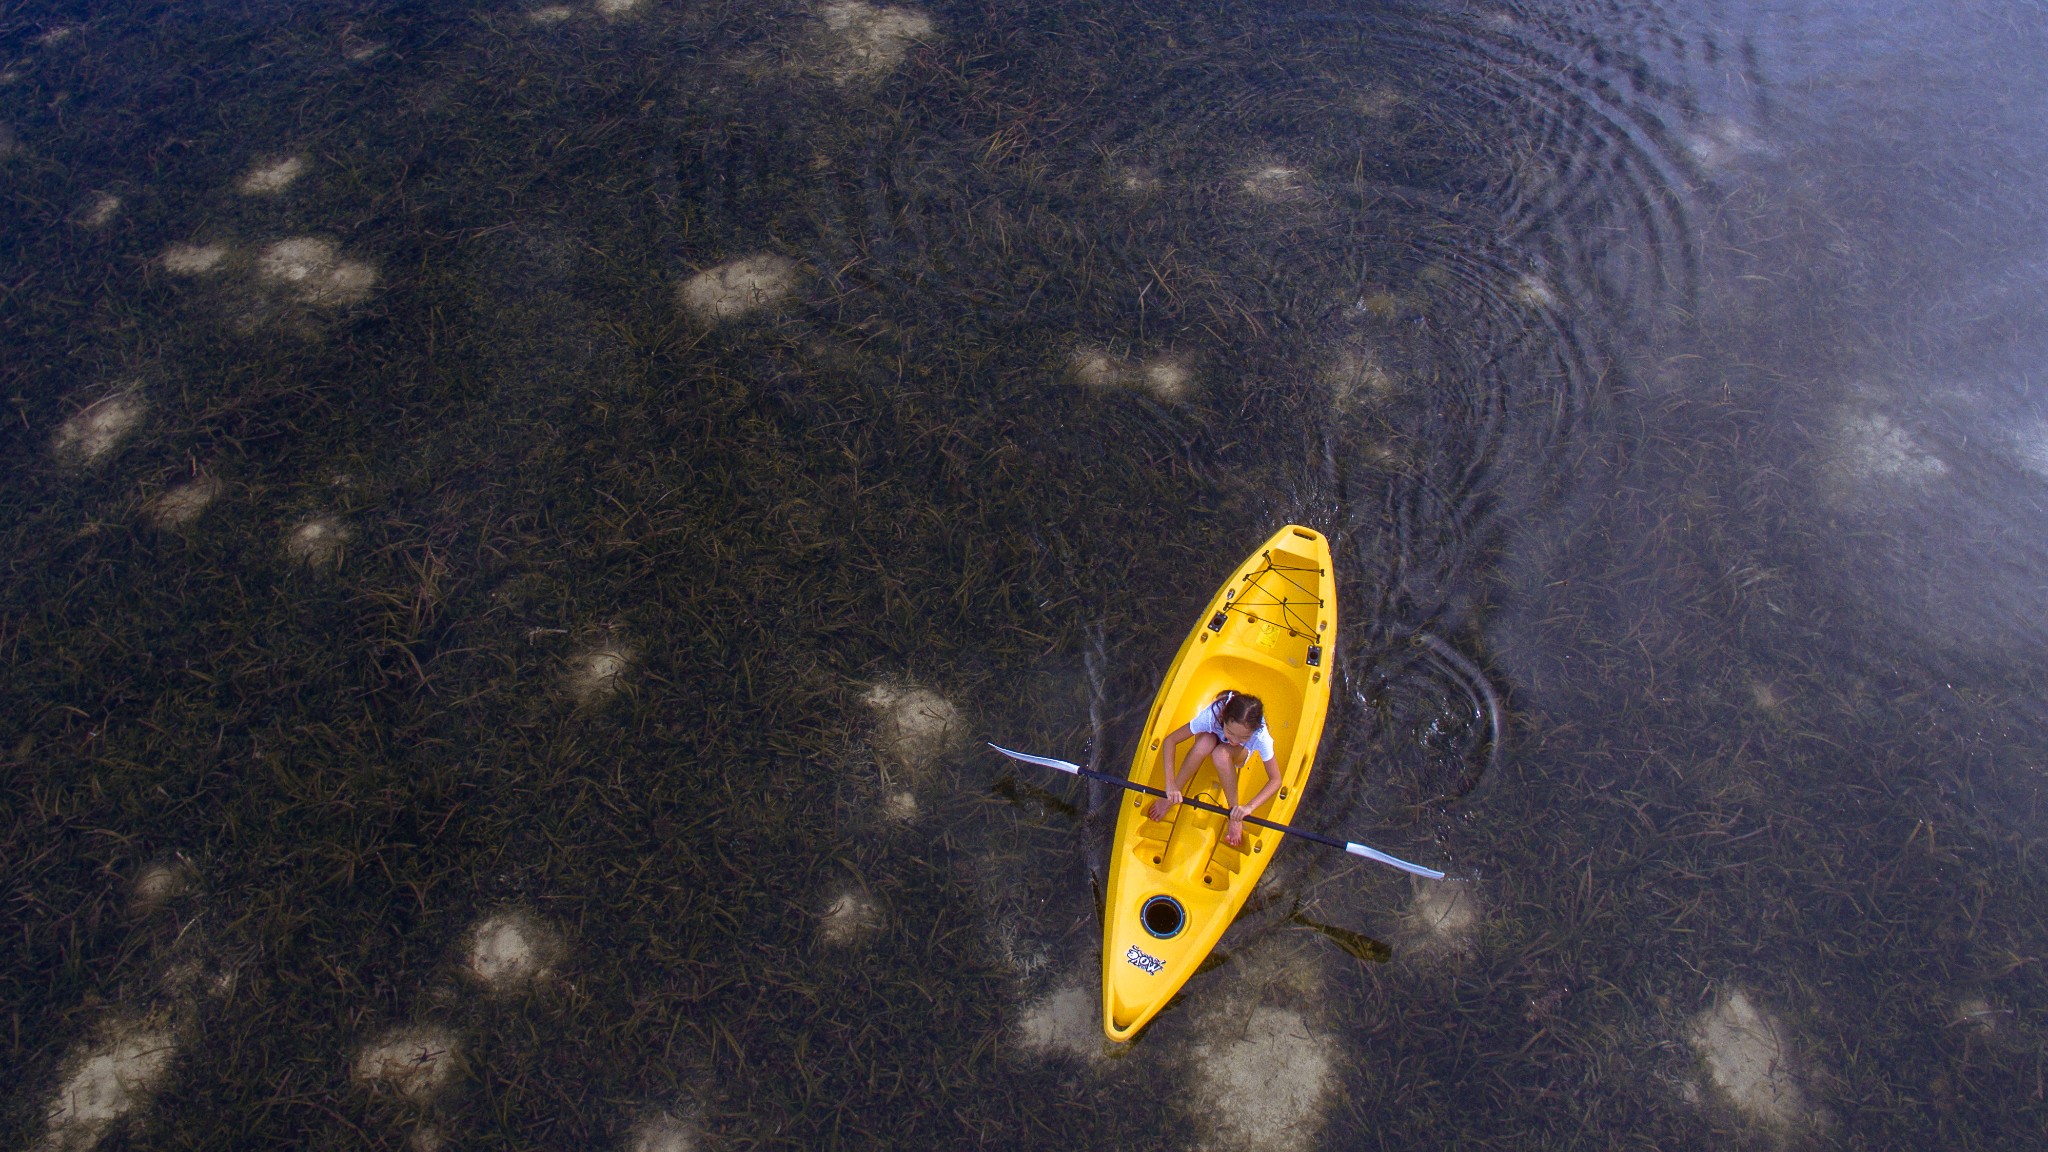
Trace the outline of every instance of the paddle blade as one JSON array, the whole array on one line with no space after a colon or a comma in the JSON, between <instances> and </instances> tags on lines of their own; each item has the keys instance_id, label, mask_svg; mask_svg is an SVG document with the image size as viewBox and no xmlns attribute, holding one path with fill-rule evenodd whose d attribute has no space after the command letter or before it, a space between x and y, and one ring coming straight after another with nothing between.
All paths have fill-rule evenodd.
<instances>
[{"instance_id":1,"label":"paddle blade","mask_svg":"<svg viewBox=\"0 0 2048 1152\"><path fill-rule=\"evenodd\" d=\"M1412 874L1435 880L1443 880L1445 873L1408 862L1359 843L1347 842L1345 846L1345 852L1383 863Z\"/></svg>"},{"instance_id":2,"label":"paddle blade","mask_svg":"<svg viewBox=\"0 0 2048 1152\"><path fill-rule=\"evenodd\" d=\"M1079 774L1081 770L1080 765L1061 760L1017 752L989 743L988 746L1007 757L1018 761L1055 769L1072 774Z\"/></svg>"}]
</instances>

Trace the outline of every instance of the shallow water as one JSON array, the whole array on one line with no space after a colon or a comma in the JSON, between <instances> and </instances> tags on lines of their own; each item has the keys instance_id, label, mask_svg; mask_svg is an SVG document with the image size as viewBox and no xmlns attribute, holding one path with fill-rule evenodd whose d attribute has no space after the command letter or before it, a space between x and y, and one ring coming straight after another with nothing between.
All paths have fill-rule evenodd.
<instances>
[{"instance_id":1,"label":"shallow water","mask_svg":"<svg viewBox=\"0 0 2048 1152\"><path fill-rule=\"evenodd\" d=\"M2048 410L2033 384L2044 295L2042 28L2026 4L1420 5L1374 9L644 4L47 10L0 27L5 367L16 416L0 432L0 704L8 901L0 917L6 1139L19 1146L896 1147L2028 1146L2043 1124L2042 666ZM1341 565L1339 693L1308 802L1309 823L1451 871L1443 891L1292 844L1204 974L1128 1051L1091 1048L1072 1007L1094 991L1104 798L974 752L983 738L1118 770L1191 614L1247 549L1288 519L1327 531ZM538 924L547 955L505 988L477 976L477 925ZM55 1102L105 1065L92 1124L64 1127ZM397 1036L428 1063L362 1071ZM147 1077L118 1071L129 1034L148 1035ZM1297 1070L1253 1100L1246 1075Z\"/></svg>"}]
</instances>

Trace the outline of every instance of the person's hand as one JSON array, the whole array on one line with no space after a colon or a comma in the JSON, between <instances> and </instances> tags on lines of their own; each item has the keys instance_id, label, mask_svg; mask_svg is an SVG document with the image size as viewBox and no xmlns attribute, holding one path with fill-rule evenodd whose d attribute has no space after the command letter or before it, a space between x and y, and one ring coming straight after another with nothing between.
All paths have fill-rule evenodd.
<instances>
[{"instance_id":1,"label":"person's hand","mask_svg":"<svg viewBox=\"0 0 2048 1152\"><path fill-rule=\"evenodd\" d=\"M1171 810L1182 801L1182 791L1175 789L1168 789L1165 797L1154 800L1147 812L1148 818L1156 822L1164 820Z\"/></svg>"},{"instance_id":2,"label":"person's hand","mask_svg":"<svg viewBox=\"0 0 2048 1152\"><path fill-rule=\"evenodd\" d=\"M1243 821L1249 810L1240 804L1231 808L1222 841L1228 846L1239 849L1243 843Z\"/></svg>"}]
</instances>

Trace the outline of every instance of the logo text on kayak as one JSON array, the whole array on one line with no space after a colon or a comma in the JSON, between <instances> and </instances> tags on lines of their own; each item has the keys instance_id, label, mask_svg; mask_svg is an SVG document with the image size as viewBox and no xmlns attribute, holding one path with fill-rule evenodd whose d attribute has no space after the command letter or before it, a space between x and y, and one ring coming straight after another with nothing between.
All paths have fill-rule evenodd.
<instances>
[{"instance_id":1,"label":"logo text on kayak","mask_svg":"<svg viewBox=\"0 0 2048 1152\"><path fill-rule=\"evenodd\" d=\"M1129 963L1141 969L1150 975L1156 975L1164 968L1164 961L1145 952L1135 945L1128 948L1125 958Z\"/></svg>"}]
</instances>

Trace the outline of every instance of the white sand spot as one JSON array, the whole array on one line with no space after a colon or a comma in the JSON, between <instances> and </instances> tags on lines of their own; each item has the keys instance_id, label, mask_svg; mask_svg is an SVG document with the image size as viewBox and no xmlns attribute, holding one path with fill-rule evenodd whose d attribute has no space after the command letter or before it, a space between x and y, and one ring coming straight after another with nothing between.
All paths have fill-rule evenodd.
<instances>
[{"instance_id":1,"label":"white sand spot","mask_svg":"<svg viewBox=\"0 0 2048 1152\"><path fill-rule=\"evenodd\" d=\"M695 1152L700 1145L696 1125L670 1113L662 1112L646 1117L635 1124L629 1133L626 1144L627 1152Z\"/></svg>"},{"instance_id":2,"label":"white sand spot","mask_svg":"<svg viewBox=\"0 0 2048 1152\"><path fill-rule=\"evenodd\" d=\"M1831 465L1835 480L1846 488L1844 496L1854 496L1862 486L1873 482L1910 487L1949 473L1947 463L1927 450L1907 431L1883 413L1854 412L1843 415L1837 422L1838 436Z\"/></svg>"},{"instance_id":3,"label":"white sand spot","mask_svg":"<svg viewBox=\"0 0 2048 1152\"><path fill-rule=\"evenodd\" d=\"M1337 1038L1313 1028L1297 1009L1259 1005L1248 1012L1213 1012L1192 1047L1196 1085L1194 1115L1205 1119L1210 1126L1206 1147L1254 1152L1286 1152L1313 1147L1322 1127L1329 1101L1338 1085L1339 1052Z\"/></svg>"},{"instance_id":4,"label":"white sand spot","mask_svg":"<svg viewBox=\"0 0 2048 1152\"><path fill-rule=\"evenodd\" d=\"M166 271L178 276L199 276L218 270L230 252L225 244L199 244L181 243L168 246L161 255L160 261Z\"/></svg>"},{"instance_id":5,"label":"white sand spot","mask_svg":"<svg viewBox=\"0 0 2048 1152\"><path fill-rule=\"evenodd\" d=\"M1066 368L1068 376L1077 383L1093 388L1107 388L1122 385L1130 374L1130 366L1125 359L1098 347L1083 345L1075 348L1068 357Z\"/></svg>"},{"instance_id":6,"label":"white sand spot","mask_svg":"<svg viewBox=\"0 0 2048 1152\"><path fill-rule=\"evenodd\" d=\"M73 414L60 425L52 441L52 453L60 462L83 467L104 462L139 427L147 410L147 403L137 388L131 386L106 396Z\"/></svg>"},{"instance_id":7,"label":"white sand spot","mask_svg":"<svg viewBox=\"0 0 2048 1152\"><path fill-rule=\"evenodd\" d=\"M257 161L236 183L236 190L244 195L273 195L283 192L303 175L309 168L308 160L300 154Z\"/></svg>"},{"instance_id":8,"label":"white sand spot","mask_svg":"<svg viewBox=\"0 0 2048 1152\"><path fill-rule=\"evenodd\" d=\"M611 697L621 689L632 666L633 654L630 649L617 644L605 644L580 653L570 659L567 677L567 688L572 698L580 705L594 705Z\"/></svg>"},{"instance_id":9,"label":"white sand spot","mask_svg":"<svg viewBox=\"0 0 2048 1152\"><path fill-rule=\"evenodd\" d=\"M1532 274L1523 274L1516 282L1512 290L1513 298L1523 306L1536 309L1547 310L1555 307L1557 303L1555 293L1547 282Z\"/></svg>"},{"instance_id":10,"label":"white sand spot","mask_svg":"<svg viewBox=\"0 0 2048 1152\"><path fill-rule=\"evenodd\" d=\"M702 323L713 324L740 318L780 304L794 293L800 276L800 266L793 259L772 253L762 253L731 261L701 272L682 283L677 290L678 304L690 315Z\"/></svg>"},{"instance_id":11,"label":"white sand spot","mask_svg":"<svg viewBox=\"0 0 2048 1152\"><path fill-rule=\"evenodd\" d=\"M116 1020L102 1027L97 1042L72 1054L54 1100L46 1109L47 1133L44 1147L62 1152L81 1152L92 1147L119 1122L147 1103L167 1079L176 1051L176 1035L160 1025L136 1020Z\"/></svg>"},{"instance_id":12,"label":"white sand spot","mask_svg":"<svg viewBox=\"0 0 2048 1152\"><path fill-rule=\"evenodd\" d=\"M73 25L59 25L44 32L34 41L41 46L50 46L60 43L73 37L80 31L79 26Z\"/></svg>"},{"instance_id":13,"label":"white sand spot","mask_svg":"<svg viewBox=\"0 0 2048 1152\"><path fill-rule=\"evenodd\" d=\"M1268 203L1280 203L1300 201L1308 196L1310 186L1307 174L1300 169L1278 164L1264 164L1252 168L1243 175L1240 182L1240 190L1249 197Z\"/></svg>"},{"instance_id":14,"label":"white sand spot","mask_svg":"<svg viewBox=\"0 0 2048 1152\"><path fill-rule=\"evenodd\" d=\"M271 287L288 292L305 304L321 307L340 307L359 303L368 298L378 278L375 269L364 263L343 258L337 245L331 240L315 237L296 237L276 242L266 247L258 259L257 270L259 281Z\"/></svg>"},{"instance_id":15,"label":"white sand spot","mask_svg":"<svg viewBox=\"0 0 2048 1152\"><path fill-rule=\"evenodd\" d=\"M1164 403L1178 403L1192 398L1196 378L1192 358L1183 353L1169 351L1135 362L1095 345L1078 344L1069 352L1065 368L1067 379L1087 387L1102 389L1124 387L1148 392Z\"/></svg>"},{"instance_id":16,"label":"white sand spot","mask_svg":"<svg viewBox=\"0 0 2048 1152\"><path fill-rule=\"evenodd\" d=\"M820 917L819 939L829 946L847 946L868 938L881 928L883 920L881 911L871 898L859 890L847 890L835 896L829 903Z\"/></svg>"},{"instance_id":17,"label":"white sand spot","mask_svg":"<svg viewBox=\"0 0 2048 1152\"><path fill-rule=\"evenodd\" d=\"M1814 1118L1793 1068L1792 1057L1780 1023L1753 1003L1746 991L1736 986L1724 989L1714 1005L1694 1018L1687 1040L1705 1067L1709 1084L1722 1100L1753 1124L1781 1135L1811 1124Z\"/></svg>"},{"instance_id":18,"label":"white sand spot","mask_svg":"<svg viewBox=\"0 0 2048 1152\"><path fill-rule=\"evenodd\" d=\"M914 780L919 778L939 759L958 748L967 736L967 724L958 709L944 698L928 689L877 683L860 698L876 714L876 744L888 761L908 774Z\"/></svg>"},{"instance_id":19,"label":"white sand spot","mask_svg":"<svg viewBox=\"0 0 2048 1152\"><path fill-rule=\"evenodd\" d=\"M147 509L148 520L158 529L171 530L186 527L196 520L219 496L223 489L222 483L214 477L203 475L164 491L150 502Z\"/></svg>"},{"instance_id":20,"label":"white sand spot","mask_svg":"<svg viewBox=\"0 0 2048 1152\"><path fill-rule=\"evenodd\" d=\"M394 1027L360 1048L352 1070L352 1080L367 1087L387 1089L412 1102L423 1104L432 1101L454 1081L461 1068L461 1052L457 1036L436 1025L411 1025Z\"/></svg>"},{"instance_id":21,"label":"white sand spot","mask_svg":"<svg viewBox=\"0 0 2048 1152\"><path fill-rule=\"evenodd\" d=\"M1104 1040L1098 1009L1099 992L1085 984L1078 982L1060 987L1026 1007L1020 1020L1017 1043L1022 1052L1043 1057L1063 1057L1082 1060L1102 1059L1104 1055Z\"/></svg>"},{"instance_id":22,"label":"white sand spot","mask_svg":"<svg viewBox=\"0 0 2048 1152\"><path fill-rule=\"evenodd\" d=\"M1404 307L1400 297L1389 291L1383 289L1363 293L1355 306L1358 311L1368 316L1381 320L1390 320L1398 317Z\"/></svg>"},{"instance_id":23,"label":"white sand spot","mask_svg":"<svg viewBox=\"0 0 2048 1152\"><path fill-rule=\"evenodd\" d=\"M1998 1036L2010 1031L2014 1013L1993 1003L1991 999L1980 993L1968 993L1957 997L1953 1019L1954 1025L1980 1036Z\"/></svg>"},{"instance_id":24,"label":"white sand spot","mask_svg":"<svg viewBox=\"0 0 2048 1152\"><path fill-rule=\"evenodd\" d=\"M1716 118L1684 136L1684 145L1696 162L1706 169L1719 169L1749 157L1769 156L1772 148L1742 125L1731 120Z\"/></svg>"},{"instance_id":25,"label":"white sand spot","mask_svg":"<svg viewBox=\"0 0 2048 1152\"><path fill-rule=\"evenodd\" d=\"M531 10L527 15L529 23L539 26L548 26L562 23L572 18L575 14L574 10L564 5L550 5Z\"/></svg>"},{"instance_id":26,"label":"white sand spot","mask_svg":"<svg viewBox=\"0 0 2048 1152\"><path fill-rule=\"evenodd\" d=\"M494 993L513 993L552 971L561 960L563 949L560 934L521 909L495 913L478 922L469 930L465 950L465 963L468 973Z\"/></svg>"},{"instance_id":27,"label":"white sand spot","mask_svg":"<svg viewBox=\"0 0 2048 1152\"><path fill-rule=\"evenodd\" d=\"M97 192L72 218L79 227L96 230L105 227L115 219L123 205L121 197L105 192Z\"/></svg>"},{"instance_id":28,"label":"white sand spot","mask_svg":"<svg viewBox=\"0 0 2048 1152\"><path fill-rule=\"evenodd\" d=\"M872 5L861 0L836 0L819 10L830 43L825 67L828 75L841 85L880 79L898 68L913 45L933 39L934 25L930 17L919 10L905 7Z\"/></svg>"},{"instance_id":29,"label":"white sand spot","mask_svg":"<svg viewBox=\"0 0 2048 1152\"><path fill-rule=\"evenodd\" d=\"M1318 375L1330 394L1332 406L1340 410L1347 410L1363 404L1375 404L1391 398L1395 390L1394 379L1368 348L1339 348L1327 359Z\"/></svg>"},{"instance_id":30,"label":"white sand spot","mask_svg":"<svg viewBox=\"0 0 2048 1152\"><path fill-rule=\"evenodd\" d=\"M596 0L594 7L599 14L608 18L620 18L634 13L640 9L645 0Z\"/></svg>"},{"instance_id":31,"label":"white sand spot","mask_svg":"<svg viewBox=\"0 0 2048 1152\"><path fill-rule=\"evenodd\" d=\"M1138 366L1136 377L1139 384L1162 402L1178 403L1191 398L1195 378L1191 359L1181 353L1169 352L1146 359Z\"/></svg>"},{"instance_id":32,"label":"white sand spot","mask_svg":"<svg viewBox=\"0 0 2048 1152\"><path fill-rule=\"evenodd\" d=\"M415 1129L408 1138L407 1145L411 1152L439 1152L448 1147L449 1142L438 1126L427 1124Z\"/></svg>"},{"instance_id":33,"label":"white sand spot","mask_svg":"<svg viewBox=\"0 0 2048 1152\"><path fill-rule=\"evenodd\" d=\"M1029 977L1051 962L1047 949L1031 942L1021 927L1021 916L1010 915L1002 918L991 934L994 954L1009 970L1021 977Z\"/></svg>"},{"instance_id":34,"label":"white sand spot","mask_svg":"<svg viewBox=\"0 0 2048 1152\"><path fill-rule=\"evenodd\" d=\"M195 888L196 874L188 862L179 859L155 862L145 866L137 875L132 885L130 899L130 911L137 916L145 916L155 912L168 903L191 892Z\"/></svg>"},{"instance_id":35,"label":"white sand spot","mask_svg":"<svg viewBox=\"0 0 2048 1152\"><path fill-rule=\"evenodd\" d=\"M1140 166L1127 166L1112 170L1109 183L1111 188L1133 196L1147 196L1159 192L1163 187L1163 182L1159 175L1151 168Z\"/></svg>"},{"instance_id":36,"label":"white sand spot","mask_svg":"<svg viewBox=\"0 0 2048 1152\"><path fill-rule=\"evenodd\" d=\"M1402 931L1398 949L1404 956L1418 958L1466 956L1472 953L1480 918L1478 902L1468 882L1455 879L1436 881L1413 877L1411 882L1413 893L1409 906L1402 919Z\"/></svg>"},{"instance_id":37,"label":"white sand spot","mask_svg":"<svg viewBox=\"0 0 2048 1152\"><path fill-rule=\"evenodd\" d=\"M1766 681L1752 680L1748 685L1752 700L1756 708L1767 713L1776 713L1783 705L1783 699L1775 686Z\"/></svg>"},{"instance_id":38,"label":"white sand spot","mask_svg":"<svg viewBox=\"0 0 2048 1152\"><path fill-rule=\"evenodd\" d=\"M2019 464L2026 470L2043 479L2048 479L2048 423L2032 423L2020 427L2011 439L2012 450Z\"/></svg>"},{"instance_id":39,"label":"white sand spot","mask_svg":"<svg viewBox=\"0 0 2048 1152\"><path fill-rule=\"evenodd\" d=\"M906 790L897 790L889 793L884 797L881 810L883 818L890 824L907 825L915 822L920 813L919 805L914 794Z\"/></svg>"},{"instance_id":40,"label":"white sand spot","mask_svg":"<svg viewBox=\"0 0 2048 1152\"><path fill-rule=\"evenodd\" d=\"M1400 94L1390 89L1380 88L1361 93L1353 99L1353 107L1361 114L1369 117L1380 118L1388 116L1405 101Z\"/></svg>"},{"instance_id":41,"label":"white sand spot","mask_svg":"<svg viewBox=\"0 0 2048 1152\"><path fill-rule=\"evenodd\" d=\"M346 545L352 536L351 529L332 518L316 518L301 523L291 530L285 541L285 551L291 560L317 570L331 569L338 566L343 559Z\"/></svg>"}]
</instances>

